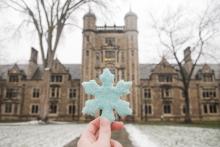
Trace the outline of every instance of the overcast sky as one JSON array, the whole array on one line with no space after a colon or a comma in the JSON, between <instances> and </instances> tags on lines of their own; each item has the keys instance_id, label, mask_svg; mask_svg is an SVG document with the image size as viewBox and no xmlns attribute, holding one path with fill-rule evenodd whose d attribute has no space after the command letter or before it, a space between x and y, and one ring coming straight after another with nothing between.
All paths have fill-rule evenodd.
<instances>
[{"instance_id":1,"label":"overcast sky","mask_svg":"<svg viewBox=\"0 0 220 147\"><path fill-rule=\"evenodd\" d=\"M158 44L158 39L155 33L150 26L151 18L149 14L150 13L157 17L161 17L169 11L174 11L180 7L196 13L203 10L206 6L208 0L116 0L116 2L110 11L106 11L102 13L98 13L94 8L93 10L97 17L97 25L105 25L103 24L112 25L124 25L124 16L129 10L130 5L132 10L132 11L136 13L138 17L139 43L139 59L140 63L158 63L160 59L164 52L163 48ZM37 39L32 31L24 31L20 32L12 33L16 26L22 19L22 15L17 15L11 11L10 12L0 11L0 27L1 25L0 31L5 33L1 33L0 38L0 54L4 54L3 59L1 62L5 64L10 63L27 63L29 59L30 51L31 46L37 47ZM87 10L84 10L77 15L76 20L78 27L72 27L65 31L59 46L58 51L56 55L62 63L81 63L82 39L82 18Z\"/></svg>"}]
</instances>

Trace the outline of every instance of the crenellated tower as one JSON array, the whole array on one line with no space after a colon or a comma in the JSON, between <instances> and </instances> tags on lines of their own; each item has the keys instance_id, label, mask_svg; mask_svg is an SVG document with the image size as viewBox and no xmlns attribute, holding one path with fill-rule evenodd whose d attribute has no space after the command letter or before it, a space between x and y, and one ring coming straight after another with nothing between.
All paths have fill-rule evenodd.
<instances>
[{"instance_id":1,"label":"crenellated tower","mask_svg":"<svg viewBox=\"0 0 220 147\"><path fill-rule=\"evenodd\" d=\"M85 81L93 79L96 79L97 82L100 82L98 77L102 72L105 67L109 68L114 75L115 73L115 80L118 81L122 79L133 82L132 93L128 96L123 98L130 102L131 106L133 110L133 116L129 119L139 119L140 112L139 101L139 94L138 90L139 80L138 47L138 40L137 19L137 15L131 11L126 14L124 18L125 24L124 26L115 26L117 25L109 26L110 25L98 26L96 24L96 18L95 14L90 11L82 17L84 21L83 36L82 61L81 70L81 81ZM81 110L84 105L86 100L94 97L85 94L81 87L81 98L80 102Z\"/></svg>"}]
</instances>

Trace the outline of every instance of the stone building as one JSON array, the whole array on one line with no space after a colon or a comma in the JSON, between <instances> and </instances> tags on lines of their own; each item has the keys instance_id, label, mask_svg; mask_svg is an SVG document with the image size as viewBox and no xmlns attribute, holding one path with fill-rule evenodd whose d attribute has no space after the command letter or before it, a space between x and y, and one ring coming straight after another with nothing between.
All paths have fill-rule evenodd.
<instances>
[{"instance_id":1,"label":"stone building","mask_svg":"<svg viewBox=\"0 0 220 147\"><path fill-rule=\"evenodd\" d=\"M122 79L132 81L133 85L131 90L131 94L121 98L130 102L133 111L133 115L128 117L127 120L142 121L154 120L157 121L165 120L176 121L180 121L184 119L185 108L184 101L184 96L182 92L177 65L171 64L164 58L157 64L139 64L138 53L138 39L137 18L136 14L130 11L124 17L125 26L106 26L96 26L96 15L89 11L83 18L84 22L83 27L82 60L82 64L62 64L57 58L50 69L44 69L37 62L38 52L32 48L29 63L25 65L0 65L0 120L25 120L38 119L43 116L47 116L48 119L69 121L80 120L84 120L88 117L83 117L81 111L86 100L94 97L85 94L81 86L82 81L87 81L94 78L100 84L98 77L101 73L104 67L108 67L115 76L115 81ZM220 120L220 64L201 64L196 67L190 87L190 112L193 120ZM184 51L185 59L185 66L190 68L192 61L189 48Z\"/></svg>"},{"instance_id":2,"label":"stone building","mask_svg":"<svg viewBox=\"0 0 220 147\"><path fill-rule=\"evenodd\" d=\"M138 89L139 81L139 74L138 51L138 39L137 20L137 16L132 12L127 13L124 18L125 26L106 26L96 26L96 16L92 12L88 12L84 17L83 42L82 56L81 81L86 81L94 78L97 80L103 69L103 68L108 67L115 76L116 81L123 79L128 80L133 82L132 93L128 96L123 98L130 102L131 107L133 107L133 117L139 120L140 112L140 107L134 107L139 105L139 87ZM82 106L89 97L81 90L82 95L80 101L80 106Z\"/></svg>"}]
</instances>

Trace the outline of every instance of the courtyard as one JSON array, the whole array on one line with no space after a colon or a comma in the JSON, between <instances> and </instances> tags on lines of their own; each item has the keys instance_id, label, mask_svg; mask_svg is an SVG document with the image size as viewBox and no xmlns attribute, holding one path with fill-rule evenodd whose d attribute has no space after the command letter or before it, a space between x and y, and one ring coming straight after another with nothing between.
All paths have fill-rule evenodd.
<instances>
[{"instance_id":1,"label":"courtyard","mask_svg":"<svg viewBox=\"0 0 220 147\"><path fill-rule=\"evenodd\" d=\"M220 128L209 128L197 126L189 125L191 126L175 125L163 125L141 124L126 124L125 129L128 134L128 137L133 147L181 147L185 146L189 147L216 147L220 145L219 141L220 135ZM0 123L0 146L15 147L59 147L64 146L78 137L85 128L86 124L69 123L65 123L55 122L51 124L44 124L36 122L28 122L24 123ZM124 136L119 142L128 142ZM116 137L118 133L119 137L122 131L116 133Z\"/></svg>"}]
</instances>

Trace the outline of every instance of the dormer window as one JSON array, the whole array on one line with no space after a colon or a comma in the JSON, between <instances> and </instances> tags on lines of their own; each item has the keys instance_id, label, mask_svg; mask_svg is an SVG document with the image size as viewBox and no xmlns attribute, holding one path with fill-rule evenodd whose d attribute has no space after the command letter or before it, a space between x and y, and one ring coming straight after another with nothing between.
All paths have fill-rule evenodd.
<instances>
[{"instance_id":1,"label":"dormer window","mask_svg":"<svg viewBox=\"0 0 220 147\"><path fill-rule=\"evenodd\" d=\"M208 82L212 82L213 80L213 75L210 73L207 73L203 74L203 81Z\"/></svg>"},{"instance_id":2,"label":"dormer window","mask_svg":"<svg viewBox=\"0 0 220 147\"><path fill-rule=\"evenodd\" d=\"M62 75L52 75L51 78L51 82L62 82Z\"/></svg>"},{"instance_id":3,"label":"dormer window","mask_svg":"<svg viewBox=\"0 0 220 147\"><path fill-rule=\"evenodd\" d=\"M19 80L19 76L17 75L10 75L9 78L9 82L18 82Z\"/></svg>"},{"instance_id":4,"label":"dormer window","mask_svg":"<svg viewBox=\"0 0 220 147\"><path fill-rule=\"evenodd\" d=\"M159 77L159 82L172 82L173 80L172 75L170 74L160 74Z\"/></svg>"}]
</instances>

